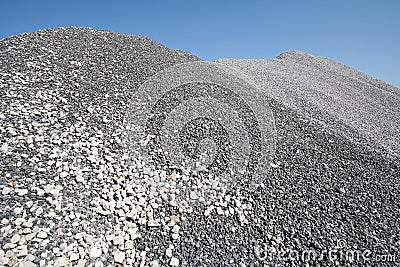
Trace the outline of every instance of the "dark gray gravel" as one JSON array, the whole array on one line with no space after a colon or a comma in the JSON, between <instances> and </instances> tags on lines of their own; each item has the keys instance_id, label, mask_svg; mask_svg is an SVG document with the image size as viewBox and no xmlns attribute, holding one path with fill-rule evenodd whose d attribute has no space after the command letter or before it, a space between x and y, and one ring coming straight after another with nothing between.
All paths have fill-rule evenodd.
<instances>
[{"instance_id":1,"label":"dark gray gravel","mask_svg":"<svg viewBox=\"0 0 400 267\"><path fill-rule=\"evenodd\" d=\"M175 64L201 60L195 56L182 51L171 50L147 38L81 28L50 29L0 40L0 206L0 266L113 266L119 262L127 266L316 266L334 265L341 266L393 266L400 263L399 122L399 89L367 76L331 60L312 56L301 52L290 52L269 60L242 60L224 59L217 62L241 71L257 84L275 117L276 151L271 160L269 174L260 185L250 189L245 185L235 184L234 190L221 184L207 184L210 180L187 179L186 173L155 171L148 156L126 159L126 110L133 105L145 105L131 102L139 87L154 74ZM179 190L194 189L186 201L178 198ZM190 126L199 131L204 125L186 125L185 137L190 140ZM257 112L266 108L250 100L246 102ZM351 259L338 253L359 253L360 259ZM301 259L302 252L318 255L315 259ZM202 190L209 192L203 200L197 194ZM226 138L228 133L222 130L217 133ZM225 125L213 122L217 129ZM328 252L335 253L328 261ZM227 130L237 127L234 122ZM183 186L182 181L192 184Z\"/></svg>"}]
</instances>

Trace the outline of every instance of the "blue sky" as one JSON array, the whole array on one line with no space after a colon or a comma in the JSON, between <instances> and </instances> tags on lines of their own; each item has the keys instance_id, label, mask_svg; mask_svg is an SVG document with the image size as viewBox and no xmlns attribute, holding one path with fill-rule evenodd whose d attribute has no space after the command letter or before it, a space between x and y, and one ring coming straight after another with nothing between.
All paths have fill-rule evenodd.
<instances>
[{"instance_id":1,"label":"blue sky","mask_svg":"<svg viewBox=\"0 0 400 267\"><path fill-rule=\"evenodd\" d=\"M400 88L400 1L395 0L369 1L348 0L322 1L307 0L301 1L262 1L258 0L248 1L211 1L207 0L191 1L158 0L136 1L72 1L37 1L5 0L0 2L0 38L43 29L66 26L85 26L93 28L147 36L171 48L189 51L206 60L213 60L224 57L239 58L271 58L290 50L301 50L317 55L329 57L394 85Z\"/></svg>"}]
</instances>

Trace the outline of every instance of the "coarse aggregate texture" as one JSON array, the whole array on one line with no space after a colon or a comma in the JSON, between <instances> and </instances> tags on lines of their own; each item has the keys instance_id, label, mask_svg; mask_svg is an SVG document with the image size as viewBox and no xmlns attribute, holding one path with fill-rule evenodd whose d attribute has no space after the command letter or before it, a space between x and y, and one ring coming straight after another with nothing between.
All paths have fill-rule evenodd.
<instances>
[{"instance_id":1,"label":"coarse aggregate texture","mask_svg":"<svg viewBox=\"0 0 400 267\"><path fill-rule=\"evenodd\" d=\"M345 252L350 249L371 250L373 255L388 254L395 255L398 263L399 255L399 187L400 174L398 146L400 142L397 134L399 130L399 89L329 59L318 57L303 52L295 51L282 54L275 59L221 59L216 62L236 68L255 81L259 87L267 91L275 117L277 130L278 142L275 159L277 163L271 174L271 184L265 193L270 227L284 233L283 244L296 251L319 250L328 249L343 241L348 245L340 251ZM367 262L353 261L351 265L378 264L373 261ZM340 264L349 263L349 259L345 258ZM394 262L379 262L390 266ZM319 260L313 264L325 264Z\"/></svg>"},{"instance_id":2,"label":"coarse aggregate texture","mask_svg":"<svg viewBox=\"0 0 400 267\"><path fill-rule=\"evenodd\" d=\"M304 59L312 56L296 52L281 68L283 83L266 75L269 64L256 61L258 74L251 73L251 67L241 69L242 63L250 61L220 60L222 64L239 69L266 91L270 108L275 118L276 150L271 161L268 179L252 190L238 184L235 190L206 179L198 181L184 173L155 168L147 155L130 158L126 153L126 110L131 106L145 103L132 103L133 96L143 83L153 75L171 66L200 59L185 52L171 50L147 38L81 28L49 29L0 40L0 203L2 212L0 216L0 266L227 266L302 265L374 266L378 264L392 266L400 261L400 218L399 161L394 142L371 144L378 132L365 137L363 131L336 114L311 111L307 104L299 107L296 101L276 96L292 82L303 88L308 79L300 79L302 67L296 66ZM343 257L329 262L326 257L314 260L290 259L288 251L314 251L319 255L328 249L371 251L371 255L395 254L397 262L353 261ZM341 79L367 80L376 85L388 87L387 91L397 95L397 89L359 73L342 71ZM339 63L324 60L324 71L314 71L313 81L325 84L323 73L338 69ZM182 182L192 183L188 199L179 198ZM266 108L249 101L253 110ZM189 140L191 131L188 126L183 132ZM204 198L200 193L202 189L210 192Z\"/></svg>"},{"instance_id":3,"label":"coarse aggregate texture","mask_svg":"<svg viewBox=\"0 0 400 267\"><path fill-rule=\"evenodd\" d=\"M127 127L132 129L128 132L129 148L133 158L137 158L137 154L149 155L160 167L169 166L170 171L176 166L190 177L189 182L203 180L202 182L216 183L225 188L232 190L239 184L250 188L265 181L268 177L268 170L270 166L270 160L275 150L275 144L276 134L273 115L266 98L263 93L253 82L236 70L220 64L201 61L195 61L176 65L158 73L146 81L139 89L132 100L132 104L128 109L126 119ZM209 192L202 188L194 188L189 185L182 188L181 193L185 192L201 197ZM139 107L136 103L142 103Z\"/></svg>"}]
</instances>

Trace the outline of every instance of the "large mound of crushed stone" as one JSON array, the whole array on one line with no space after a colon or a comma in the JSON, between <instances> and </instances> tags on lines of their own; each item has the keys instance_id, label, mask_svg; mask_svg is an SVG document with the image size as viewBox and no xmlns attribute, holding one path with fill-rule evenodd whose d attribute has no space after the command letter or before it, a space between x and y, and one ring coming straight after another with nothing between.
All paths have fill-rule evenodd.
<instances>
[{"instance_id":1,"label":"large mound of crushed stone","mask_svg":"<svg viewBox=\"0 0 400 267\"><path fill-rule=\"evenodd\" d=\"M46 30L0 40L0 233L0 266L182 266L345 265L392 265L400 259L399 120L399 89L386 84L333 61L299 52L290 52L269 60L244 60L222 59L215 63L207 63L188 53L169 49L147 38L81 28L63 28ZM196 170L192 171L178 166L186 156ZM246 173L255 173L261 169L259 180ZM145 140L135 138L144 134Z\"/></svg>"}]
</instances>

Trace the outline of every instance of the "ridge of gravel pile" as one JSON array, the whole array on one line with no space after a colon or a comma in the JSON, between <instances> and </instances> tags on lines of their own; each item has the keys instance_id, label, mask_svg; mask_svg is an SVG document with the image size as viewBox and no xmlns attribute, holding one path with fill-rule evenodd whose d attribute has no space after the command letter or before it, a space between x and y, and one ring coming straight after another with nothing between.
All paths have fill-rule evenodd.
<instances>
[{"instance_id":1,"label":"ridge of gravel pile","mask_svg":"<svg viewBox=\"0 0 400 267\"><path fill-rule=\"evenodd\" d=\"M227 266L302 265L375 265L373 261L353 260L343 257L332 260L326 257L311 259L293 258L293 252L312 251L320 255L324 250L346 248L361 251L369 250L372 255L391 254L400 259L400 219L399 160L396 155L395 132L385 121L381 123L394 137L388 141L378 143L383 149L375 149L370 140L385 134L373 128L367 138L357 123L351 124L343 114L324 113L311 110L307 105L302 106L277 89L295 92L294 88L287 89L293 81L301 90L307 84L333 86L330 70L339 70L342 83L359 79L362 86L382 88L383 101L392 101L385 96L397 94L397 89L326 59L319 69L311 66L315 77L295 80L310 63L307 54L297 53L284 55L279 59L269 61L221 60L222 64L239 69L265 90L274 116L277 134L276 151L271 160L269 177L252 191L238 185L235 191L210 181L191 181L198 190L205 188L210 191L206 198L191 193L187 201L178 198L181 181L189 179L185 173L169 172L153 168L148 157L129 159L126 153L126 109L144 103L132 103L132 95L153 75L171 66L200 59L183 51L171 50L147 38L81 28L63 28L46 30L0 40L0 205L0 266ZM306 101L310 93L298 96ZM394 103L391 112L395 113L398 106ZM312 103L321 110L324 104ZM252 106L261 110L267 107Z\"/></svg>"}]
</instances>

